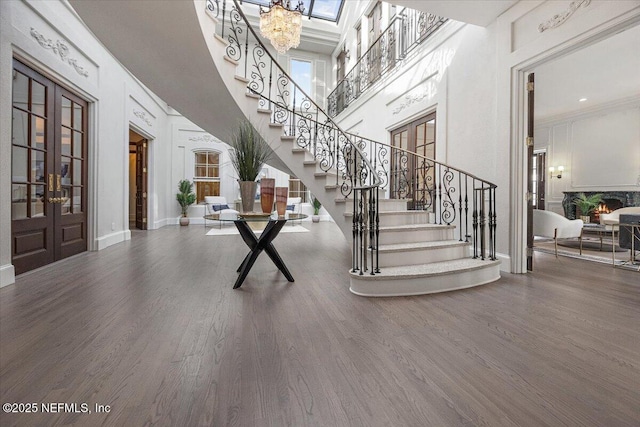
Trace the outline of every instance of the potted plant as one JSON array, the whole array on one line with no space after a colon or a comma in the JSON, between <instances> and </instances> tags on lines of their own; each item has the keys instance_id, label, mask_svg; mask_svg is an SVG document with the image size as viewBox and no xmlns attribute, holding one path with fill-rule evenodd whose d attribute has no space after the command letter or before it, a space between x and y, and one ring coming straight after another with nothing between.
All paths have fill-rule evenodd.
<instances>
[{"instance_id":1,"label":"potted plant","mask_svg":"<svg viewBox=\"0 0 640 427\"><path fill-rule=\"evenodd\" d=\"M182 215L180 219L180 225L185 226L189 224L189 219L187 216L189 206L193 204L196 200L196 196L193 192L193 183L188 180L184 179L184 180L179 181L178 187L179 191L176 195L176 198L181 207Z\"/></svg>"},{"instance_id":2,"label":"potted plant","mask_svg":"<svg viewBox=\"0 0 640 427\"><path fill-rule=\"evenodd\" d=\"M252 212L257 189L257 184L256 179L270 155L270 150L266 142L248 121L242 121L233 135L231 139L231 148L230 153L231 161L237 173L240 185L243 212Z\"/></svg>"},{"instance_id":3,"label":"potted plant","mask_svg":"<svg viewBox=\"0 0 640 427\"><path fill-rule=\"evenodd\" d=\"M602 194L594 194L587 197L584 193L580 193L573 201L572 203L580 209L581 216L580 217L584 223L590 223L590 215L599 205L602 201Z\"/></svg>"},{"instance_id":4,"label":"potted plant","mask_svg":"<svg viewBox=\"0 0 640 427\"><path fill-rule=\"evenodd\" d=\"M315 197L313 197L312 200L313 213L312 218L312 222L317 223L320 221L319 213L321 206L322 206L320 201Z\"/></svg>"}]
</instances>

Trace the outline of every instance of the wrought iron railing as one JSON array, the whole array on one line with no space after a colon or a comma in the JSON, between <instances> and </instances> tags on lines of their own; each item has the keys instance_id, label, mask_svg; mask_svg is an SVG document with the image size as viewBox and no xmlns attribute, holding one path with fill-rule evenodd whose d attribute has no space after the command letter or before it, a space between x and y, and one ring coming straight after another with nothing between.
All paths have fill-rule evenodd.
<instances>
[{"instance_id":1,"label":"wrought iron railing","mask_svg":"<svg viewBox=\"0 0 640 427\"><path fill-rule=\"evenodd\" d=\"M207 11L221 22L220 35L227 41L226 56L238 63L238 74L247 80L247 92L259 99L259 108L270 115L271 122L282 125L285 134L294 140L297 145L312 154L320 169L335 178L335 186L353 205L353 272L374 274L378 272L379 211L378 206L381 191L392 198L407 199L413 209L434 213L437 224L456 225L459 240L468 242L472 237L474 257L495 259L496 214L495 185L468 173L409 151L343 131L321 107L291 79L269 52L251 26L236 0L207 0Z\"/></svg>"},{"instance_id":2,"label":"wrought iron railing","mask_svg":"<svg viewBox=\"0 0 640 427\"><path fill-rule=\"evenodd\" d=\"M331 117L337 116L383 76L394 68L398 62L405 58L421 43L425 40L446 22L446 18L404 7L392 20L390 24L372 44L366 52L359 58L354 66L336 86L327 99L328 112Z\"/></svg>"}]
</instances>

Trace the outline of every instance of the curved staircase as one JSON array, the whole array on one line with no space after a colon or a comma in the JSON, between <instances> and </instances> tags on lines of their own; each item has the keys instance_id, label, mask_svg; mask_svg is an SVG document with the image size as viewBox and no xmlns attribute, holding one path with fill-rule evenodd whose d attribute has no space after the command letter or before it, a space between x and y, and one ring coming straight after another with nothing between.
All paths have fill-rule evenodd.
<instances>
[{"instance_id":1,"label":"curved staircase","mask_svg":"<svg viewBox=\"0 0 640 427\"><path fill-rule=\"evenodd\" d=\"M230 110L238 110L255 125L281 162L307 186L329 212L347 239L352 240L353 266L350 276L351 292L365 296L416 295L460 289L485 284L499 279L499 262L495 258L495 185L447 165L406 152L400 154L421 163L425 178L424 187L413 193L422 196L422 201L383 197L393 193L399 195L398 188L392 189L388 158L393 149L387 145L343 132L320 107L296 85L271 56L247 21L237 1L197 0L193 2L164 2L154 4L154 15L167 6L167 19L179 3L182 25L187 18L201 30L213 68L212 73L228 91L229 98L211 100L211 105L224 105L231 99ZM109 2L102 2L99 8L72 0L72 4L108 48L122 50L122 55L112 51L126 65L131 48L117 42L111 47L101 34L110 31L104 23L125 15L121 8L130 6L119 2L117 9ZM179 104L172 103L177 93L166 85L149 83L140 75L141 80L166 101L177 106L186 117L202 117L202 113L178 98ZM237 122L209 123L205 120L193 120L212 134L227 135ZM438 224L428 224L427 208L436 214ZM291 105L298 92L302 95L302 105ZM407 210L407 203L419 206L418 210ZM193 27L174 29L193 33ZM187 6L193 8L193 17L186 10ZM141 10L134 6L130 14ZM175 31L171 27L161 31Z\"/></svg>"}]
</instances>

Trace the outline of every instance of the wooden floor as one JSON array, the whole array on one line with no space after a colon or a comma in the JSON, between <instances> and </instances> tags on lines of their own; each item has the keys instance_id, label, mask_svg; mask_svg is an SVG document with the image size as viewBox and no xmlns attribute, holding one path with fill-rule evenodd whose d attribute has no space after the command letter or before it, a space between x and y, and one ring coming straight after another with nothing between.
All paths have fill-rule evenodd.
<instances>
[{"instance_id":1,"label":"wooden floor","mask_svg":"<svg viewBox=\"0 0 640 427\"><path fill-rule=\"evenodd\" d=\"M98 425L131 426L469 426L640 426L640 274L582 261L536 253L536 274L504 276L499 282L473 289L428 296L376 299L359 298L348 291L349 248L333 223L309 225L313 232L282 234L274 242L297 282L289 284L265 255L261 256L241 289L232 290L238 264L248 250L238 236L206 236L202 226L168 227L155 231L133 233L133 240L99 252L87 253L18 278L16 285L0 289L0 402L71 403L87 403L93 413L0 414L0 426ZM95 414L95 404L110 405L110 413Z\"/></svg>"}]
</instances>

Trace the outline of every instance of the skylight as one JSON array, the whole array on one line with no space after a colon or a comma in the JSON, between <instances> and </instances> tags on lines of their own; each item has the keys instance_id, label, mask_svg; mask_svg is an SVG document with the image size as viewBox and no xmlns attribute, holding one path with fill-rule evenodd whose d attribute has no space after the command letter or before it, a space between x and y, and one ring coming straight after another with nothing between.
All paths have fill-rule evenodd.
<instances>
[{"instance_id":1,"label":"skylight","mask_svg":"<svg viewBox=\"0 0 640 427\"><path fill-rule=\"evenodd\" d=\"M344 1L345 0L302 0L304 7L304 15L310 18L314 18L337 22L340 17ZM243 2L263 6L269 8L269 0L243 0ZM298 4L298 0L291 0L292 7L294 7Z\"/></svg>"}]
</instances>

